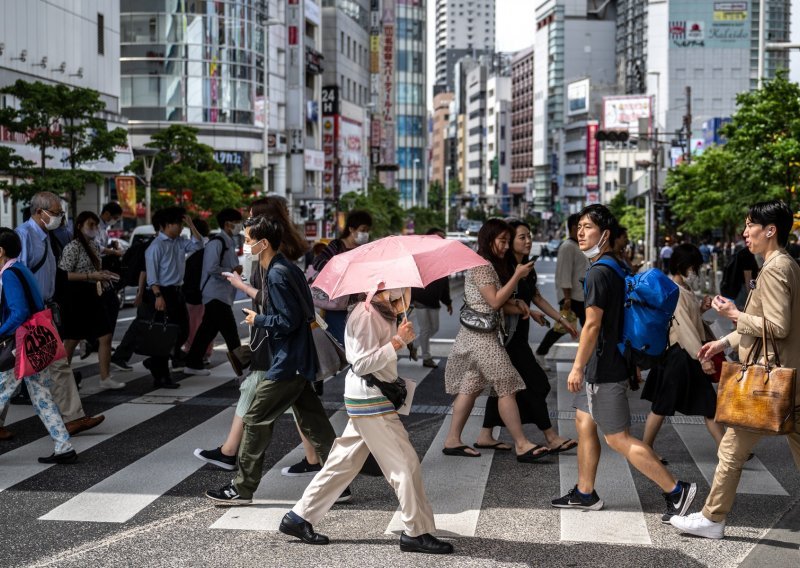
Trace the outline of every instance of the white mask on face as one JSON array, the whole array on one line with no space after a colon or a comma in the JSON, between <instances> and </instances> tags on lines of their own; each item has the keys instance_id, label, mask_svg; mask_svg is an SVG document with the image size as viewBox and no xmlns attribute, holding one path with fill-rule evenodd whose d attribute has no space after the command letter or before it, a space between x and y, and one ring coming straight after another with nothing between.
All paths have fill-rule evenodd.
<instances>
[{"instance_id":1,"label":"white mask on face","mask_svg":"<svg viewBox=\"0 0 800 568\"><path fill-rule=\"evenodd\" d=\"M597 244L591 248L585 251L583 251L585 256L590 260L594 259L599 255L601 250L606 243L607 237L605 242L602 236Z\"/></svg>"},{"instance_id":2,"label":"white mask on face","mask_svg":"<svg viewBox=\"0 0 800 568\"><path fill-rule=\"evenodd\" d=\"M355 243L360 246L369 243L369 232L356 232L354 238Z\"/></svg>"},{"instance_id":3,"label":"white mask on face","mask_svg":"<svg viewBox=\"0 0 800 568\"><path fill-rule=\"evenodd\" d=\"M96 238L98 233L97 229L95 229L81 228L82 232L85 237L90 240L94 240Z\"/></svg>"},{"instance_id":4,"label":"white mask on face","mask_svg":"<svg viewBox=\"0 0 800 568\"><path fill-rule=\"evenodd\" d=\"M243 223L235 223L232 228L232 234L237 235L235 234L239 234L242 231L243 227Z\"/></svg>"},{"instance_id":5,"label":"white mask on face","mask_svg":"<svg viewBox=\"0 0 800 568\"><path fill-rule=\"evenodd\" d=\"M402 298L406 289L400 289L393 289L389 290L389 301L392 302L396 301Z\"/></svg>"},{"instance_id":6,"label":"white mask on face","mask_svg":"<svg viewBox=\"0 0 800 568\"><path fill-rule=\"evenodd\" d=\"M694 271L690 270L686 274L683 279L687 286L689 286L692 290L696 289L699 283L699 277Z\"/></svg>"},{"instance_id":7,"label":"white mask on face","mask_svg":"<svg viewBox=\"0 0 800 568\"><path fill-rule=\"evenodd\" d=\"M49 220L45 224L46 229L50 231L54 230L60 227L62 221L63 215L52 216L46 211L42 211L47 216Z\"/></svg>"}]
</instances>

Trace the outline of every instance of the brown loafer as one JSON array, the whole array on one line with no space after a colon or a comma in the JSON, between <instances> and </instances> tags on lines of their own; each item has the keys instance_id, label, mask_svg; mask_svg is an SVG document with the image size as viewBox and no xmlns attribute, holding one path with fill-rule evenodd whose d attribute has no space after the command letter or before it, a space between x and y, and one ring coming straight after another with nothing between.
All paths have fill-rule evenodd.
<instances>
[{"instance_id":1,"label":"brown loafer","mask_svg":"<svg viewBox=\"0 0 800 568\"><path fill-rule=\"evenodd\" d=\"M71 437L81 432L89 430L97 426L105 420L104 414L92 417L86 416L66 423L65 426Z\"/></svg>"},{"instance_id":2,"label":"brown loafer","mask_svg":"<svg viewBox=\"0 0 800 568\"><path fill-rule=\"evenodd\" d=\"M12 439L15 436L12 432L1 426L0 427L0 441L4 441Z\"/></svg>"}]
</instances>

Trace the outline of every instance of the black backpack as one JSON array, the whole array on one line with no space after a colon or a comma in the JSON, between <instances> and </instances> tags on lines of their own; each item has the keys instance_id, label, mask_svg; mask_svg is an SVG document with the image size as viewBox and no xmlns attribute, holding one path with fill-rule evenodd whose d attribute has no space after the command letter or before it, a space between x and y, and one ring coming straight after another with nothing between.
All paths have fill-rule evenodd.
<instances>
[{"instance_id":1,"label":"black backpack","mask_svg":"<svg viewBox=\"0 0 800 568\"><path fill-rule=\"evenodd\" d=\"M197 305L202 304L202 290L206 282L202 282L203 259L205 250L201 249L193 253L187 258L185 269L183 287L184 296L188 304ZM222 242L222 248L220 254L219 264L221 265L227 248L223 240L219 235L210 238L207 244L214 240Z\"/></svg>"},{"instance_id":2,"label":"black backpack","mask_svg":"<svg viewBox=\"0 0 800 568\"><path fill-rule=\"evenodd\" d=\"M121 272L120 285L137 287L139 283L139 274L146 271L145 252L155 237L155 235L136 240L125 252L121 260Z\"/></svg>"},{"instance_id":3,"label":"black backpack","mask_svg":"<svg viewBox=\"0 0 800 568\"><path fill-rule=\"evenodd\" d=\"M720 294L725 297L731 299L735 299L739 292L743 283L739 279L741 271L738 270L738 254L735 254L725 267L720 285Z\"/></svg>"}]
</instances>

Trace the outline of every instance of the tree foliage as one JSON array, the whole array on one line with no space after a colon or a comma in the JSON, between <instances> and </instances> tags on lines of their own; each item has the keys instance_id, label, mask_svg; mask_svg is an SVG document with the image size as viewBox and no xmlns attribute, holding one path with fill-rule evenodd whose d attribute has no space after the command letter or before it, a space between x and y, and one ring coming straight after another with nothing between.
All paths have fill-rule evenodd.
<instances>
[{"instance_id":1,"label":"tree foliage","mask_svg":"<svg viewBox=\"0 0 800 568\"><path fill-rule=\"evenodd\" d=\"M785 199L794 208L796 186L800 177L800 86L788 80L786 72L781 71L775 79L764 83L763 89L737 95L737 110L730 123L723 127L722 133L727 139L726 145L708 148L690 164L684 163L668 172L665 192L671 203L673 211L680 219L682 229L688 232L699 233L718 228L730 236L740 225L748 207L758 201L776 198Z\"/></svg>"},{"instance_id":2,"label":"tree foliage","mask_svg":"<svg viewBox=\"0 0 800 568\"><path fill-rule=\"evenodd\" d=\"M372 238L380 238L388 235L401 233L406 217L406 213L400 205L400 195L397 189L387 188L379 182L371 181L367 195L355 192L350 192L341 196L339 203L339 210L347 212L356 209L366 210L372 215L373 221L371 232Z\"/></svg>"}]
</instances>

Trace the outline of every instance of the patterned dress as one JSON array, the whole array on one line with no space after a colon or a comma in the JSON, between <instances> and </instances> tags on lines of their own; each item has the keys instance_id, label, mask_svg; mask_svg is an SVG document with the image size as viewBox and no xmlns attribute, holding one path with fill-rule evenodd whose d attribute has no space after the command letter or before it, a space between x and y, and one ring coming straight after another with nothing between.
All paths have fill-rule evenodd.
<instances>
[{"instance_id":1,"label":"patterned dress","mask_svg":"<svg viewBox=\"0 0 800 568\"><path fill-rule=\"evenodd\" d=\"M483 333L466 328L462 325L457 336L445 369L445 386L447 394L471 394L480 393L488 386L500 397L512 395L525 388L525 384L513 365L506 350L501 344L496 333ZM468 306L479 312L490 313L492 309L483 298L478 289L493 284L499 291L501 287L499 277L491 265L477 267L467 271L464 287L464 297Z\"/></svg>"},{"instance_id":2,"label":"patterned dress","mask_svg":"<svg viewBox=\"0 0 800 568\"><path fill-rule=\"evenodd\" d=\"M112 326L98 291L97 281L66 281L66 291L69 301L60 302L63 324L60 330L62 338L76 340L98 338L112 332ZM91 273L97 270L93 264L91 259L79 241L73 240L64 249L58 267L68 273L73 272L83 274ZM94 241L89 242L99 257L99 249Z\"/></svg>"}]
</instances>

